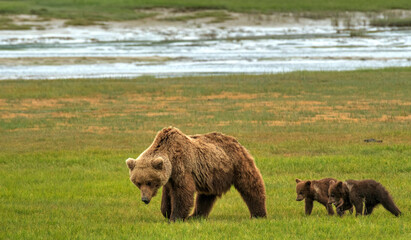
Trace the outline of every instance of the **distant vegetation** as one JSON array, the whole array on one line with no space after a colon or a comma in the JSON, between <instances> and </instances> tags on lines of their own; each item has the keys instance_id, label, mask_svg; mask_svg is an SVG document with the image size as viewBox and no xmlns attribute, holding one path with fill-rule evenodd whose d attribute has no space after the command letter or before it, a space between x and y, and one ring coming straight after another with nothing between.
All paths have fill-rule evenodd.
<instances>
[{"instance_id":1,"label":"distant vegetation","mask_svg":"<svg viewBox=\"0 0 411 240\"><path fill-rule=\"evenodd\" d=\"M238 0L211 0L207 1L189 0L176 0L172 1L166 0L57 0L25 0L17 1L10 0L6 1L0 1L0 14L34 14L44 17L48 17L68 19L86 19L90 21L115 20L124 20L137 19L148 16L143 13L134 10L160 7L197 10L200 9L222 9L230 11L243 12L268 13L273 12L319 12L330 11L334 12L343 11L380 11L390 9L411 9L411 1L407 0L397 0L393 1L381 0L369 1L347 0L343 1L339 0L312 0L308 1L298 0L262 0L258 1ZM79 24L85 24L79 20L76 20Z\"/></svg>"}]
</instances>

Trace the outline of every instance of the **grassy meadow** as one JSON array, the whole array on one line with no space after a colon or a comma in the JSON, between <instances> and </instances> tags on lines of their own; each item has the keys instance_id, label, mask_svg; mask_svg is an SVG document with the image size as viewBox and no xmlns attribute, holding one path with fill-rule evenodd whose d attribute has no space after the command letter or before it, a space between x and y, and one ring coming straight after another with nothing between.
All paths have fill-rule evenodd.
<instances>
[{"instance_id":1,"label":"grassy meadow","mask_svg":"<svg viewBox=\"0 0 411 240\"><path fill-rule=\"evenodd\" d=\"M411 9L411 2L408 0L395 0L391 1L381 0L368 1L348 0L343 1L339 0L311 0L309 1L297 0L284 1L280 0L263 0L257 1L235 0L210 0L206 1L188 0L176 0L172 1L166 0L57 0L21 0L17 1L13 0L0 0L0 14L33 14L48 18L48 17L80 20L79 19L95 21L110 20L126 20L143 18L150 15L136 11L136 9L161 8L192 9L190 10L207 9L218 9L239 12L268 13L275 12L322 12L361 11L380 11L390 9Z\"/></svg>"},{"instance_id":2,"label":"grassy meadow","mask_svg":"<svg viewBox=\"0 0 411 240\"><path fill-rule=\"evenodd\" d=\"M269 75L242 75L166 78L141 77L134 79L104 79L0 81L0 229L0 239L289 239L411 239L411 152L411 68L390 68L390 69L341 72L299 72ZM128 171L125 161L128 157L136 157L150 145L157 131L167 126L176 126L188 135L216 131L235 136L254 156L266 184L268 218L250 220L248 210L237 191L233 189L218 200L208 219L171 223L163 218L160 211L160 192L148 206L140 201L140 191L128 180ZM325 208L316 202L311 216L304 216L304 203L295 201L295 178L318 179L325 177L334 177L341 180L373 178L385 185L403 214L398 219L380 206L368 217L356 217L348 214L342 218L327 216ZM369 138L382 139L383 143L364 143Z\"/></svg>"}]
</instances>

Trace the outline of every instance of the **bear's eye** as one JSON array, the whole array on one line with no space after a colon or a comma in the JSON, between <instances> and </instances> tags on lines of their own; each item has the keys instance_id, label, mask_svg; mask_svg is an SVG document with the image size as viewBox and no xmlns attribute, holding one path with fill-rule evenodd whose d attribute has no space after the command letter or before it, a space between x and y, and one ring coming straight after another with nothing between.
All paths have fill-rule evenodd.
<instances>
[{"instance_id":1,"label":"bear's eye","mask_svg":"<svg viewBox=\"0 0 411 240\"><path fill-rule=\"evenodd\" d=\"M141 185L141 183L137 183L137 186L140 187Z\"/></svg>"},{"instance_id":2,"label":"bear's eye","mask_svg":"<svg viewBox=\"0 0 411 240\"><path fill-rule=\"evenodd\" d=\"M147 186L151 186L151 182L149 182L151 181L147 182Z\"/></svg>"},{"instance_id":3,"label":"bear's eye","mask_svg":"<svg viewBox=\"0 0 411 240\"><path fill-rule=\"evenodd\" d=\"M303 194L303 192L301 190L299 194Z\"/></svg>"}]
</instances>

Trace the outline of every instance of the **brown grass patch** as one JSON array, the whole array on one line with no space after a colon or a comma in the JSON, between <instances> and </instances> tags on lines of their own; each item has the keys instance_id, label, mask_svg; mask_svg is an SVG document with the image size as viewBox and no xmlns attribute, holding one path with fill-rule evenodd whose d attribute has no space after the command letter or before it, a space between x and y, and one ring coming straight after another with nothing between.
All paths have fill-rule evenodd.
<instances>
[{"instance_id":1,"label":"brown grass patch","mask_svg":"<svg viewBox=\"0 0 411 240\"><path fill-rule=\"evenodd\" d=\"M411 115L403 116L394 116L382 115L382 117L374 120L377 120L375 121L384 122L389 122L398 121L402 122L407 121L411 121Z\"/></svg>"},{"instance_id":2,"label":"brown grass patch","mask_svg":"<svg viewBox=\"0 0 411 240\"><path fill-rule=\"evenodd\" d=\"M148 112L150 113L146 113L143 115L150 117L164 116L175 115L178 113L162 112Z\"/></svg>"},{"instance_id":3,"label":"brown grass patch","mask_svg":"<svg viewBox=\"0 0 411 240\"><path fill-rule=\"evenodd\" d=\"M37 131L41 130L41 128L37 126L36 127L30 128L19 128L8 130L8 132L13 132L28 131L26 132L33 131Z\"/></svg>"},{"instance_id":4,"label":"brown grass patch","mask_svg":"<svg viewBox=\"0 0 411 240\"><path fill-rule=\"evenodd\" d=\"M83 131L83 132L96 133L101 134L109 132L111 130L107 127L94 126L90 126L88 127L84 130Z\"/></svg>"},{"instance_id":5,"label":"brown grass patch","mask_svg":"<svg viewBox=\"0 0 411 240\"><path fill-rule=\"evenodd\" d=\"M405 106L411 106L411 102L406 101L406 102L399 100L382 100L377 103L384 104L396 105Z\"/></svg>"},{"instance_id":6,"label":"brown grass patch","mask_svg":"<svg viewBox=\"0 0 411 240\"><path fill-rule=\"evenodd\" d=\"M189 98L182 96L157 96L159 97L155 97L154 100L157 101L174 102L186 102L191 100L191 98Z\"/></svg>"},{"instance_id":7,"label":"brown grass patch","mask_svg":"<svg viewBox=\"0 0 411 240\"><path fill-rule=\"evenodd\" d=\"M311 106L318 105L322 105L326 104L324 102L316 101L286 101L286 104L289 105L294 105Z\"/></svg>"},{"instance_id":8,"label":"brown grass patch","mask_svg":"<svg viewBox=\"0 0 411 240\"><path fill-rule=\"evenodd\" d=\"M34 114L18 113L13 113L7 112L5 113L1 113L0 118L1 119L10 119L22 117L25 118L31 118L35 115Z\"/></svg>"},{"instance_id":9,"label":"brown grass patch","mask_svg":"<svg viewBox=\"0 0 411 240\"><path fill-rule=\"evenodd\" d=\"M333 112L329 112L325 114L318 114L314 117L310 118L308 118L309 122L324 121L347 121L358 122L360 119L350 117L351 114L349 113L341 113Z\"/></svg>"},{"instance_id":10,"label":"brown grass patch","mask_svg":"<svg viewBox=\"0 0 411 240\"><path fill-rule=\"evenodd\" d=\"M56 112L51 114L53 116L51 117L62 118L74 118L79 116L77 114L62 112Z\"/></svg>"},{"instance_id":11,"label":"brown grass patch","mask_svg":"<svg viewBox=\"0 0 411 240\"><path fill-rule=\"evenodd\" d=\"M211 100L222 99L241 100L249 100L258 98L259 95L257 94L250 94L231 92L221 92L223 93L212 95L198 97L199 100Z\"/></svg>"},{"instance_id":12,"label":"brown grass patch","mask_svg":"<svg viewBox=\"0 0 411 240\"><path fill-rule=\"evenodd\" d=\"M284 121L268 121L266 122L268 126L285 126L289 124L290 124L290 122Z\"/></svg>"}]
</instances>

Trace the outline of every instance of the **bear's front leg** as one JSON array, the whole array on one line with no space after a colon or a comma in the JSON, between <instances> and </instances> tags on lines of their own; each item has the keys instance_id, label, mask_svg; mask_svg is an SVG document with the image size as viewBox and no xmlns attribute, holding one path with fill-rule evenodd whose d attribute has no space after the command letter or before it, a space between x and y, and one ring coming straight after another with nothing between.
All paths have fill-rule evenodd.
<instances>
[{"instance_id":1,"label":"bear's front leg","mask_svg":"<svg viewBox=\"0 0 411 240\"><path fill-rule=\"evenodd\" d=\"M327 202L326 206L325 206L328 212L328 215L334 215L334 212L332 204L328 204Z\"/></svg>"},{"instance_id":2,"label":"bear's front leg","mask_svg":"<svg viewBox=\"0 0 411 240\"><path fill-rule=\"evenodd\" d=\"M168 219L170 219L171 213L171 205L170 192L170 188L169 184L167 184L163 186L162 196L161 207L161 211L164 217Z\"/></svg>"},{"instance_id":3,"label":"bear's front leg","mask_svg":"<svg viewBox=\"0 0 411 240\"><path fill-rule=\"evenodd\" d=\"M357 198L353 200L352 203L354 205L356 212L356 216L361 215L363 215L363 202L361 198Z\"/></svg>"},{"instance_id":4,"label":"bear's front leg","mask_svg":"<svg viewBox=\"0 0 411 240\"><path fill-rule=\"evenodd\" d=\"M345 209L344 211L343 207L336 207L336 211L337 213L341 218L345 213Z\"/></svg>"},{"instance_id":5,"label":"bear's front leg","mask_svg":"<svg viewBox=\"0 0 411 240\"><path fill-rule=\"evenodd\" d=\"M180 219L184 220L188 217L191 210L194 204L194 198L195 188L194 183L191 178L190 180L187 180L181 184L174 183L171 190L171 212L170 221L175 221Z\"/></svg>"},{"instance_id":6,"label":"bear's front leg","mask_svg":"<svg viewBox=\"0 0 411 240\"><path fill-rule=\"evenodd\" d=\"M310 215L312 211L313 207L313 199L307 198L305 200L305 213L306 215Z\"/></svg>"}]
</instances>

